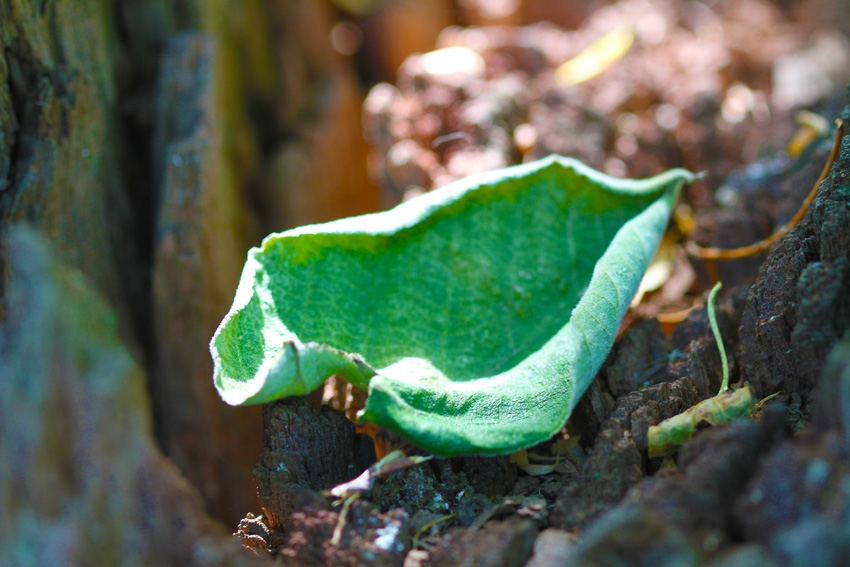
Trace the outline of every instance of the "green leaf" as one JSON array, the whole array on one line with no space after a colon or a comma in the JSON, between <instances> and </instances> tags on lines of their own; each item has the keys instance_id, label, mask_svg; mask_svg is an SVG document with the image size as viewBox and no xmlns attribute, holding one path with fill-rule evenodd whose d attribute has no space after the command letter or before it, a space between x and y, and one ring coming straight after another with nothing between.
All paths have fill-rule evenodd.
<instances>
[{"instance_id":1,"label":"green leaf","mask_svg":"<svg viewBox=\"0 0 850 567\"><path fill-rule=\"evenodd\" d=\"M644 181L613 179L569 158L554 157L473 177L418 197L387 212L303 227L267 237L260 248L250 250L233 305L211 341L216 387L229 404L263 403L282 397L309 393L334 373L370 393L359 418L399 432L436 455L508 453L545 441L562 427L609 352L621 320L664 231L680 186L694 176L681 168Z\"/></svg>"}]
</instances>

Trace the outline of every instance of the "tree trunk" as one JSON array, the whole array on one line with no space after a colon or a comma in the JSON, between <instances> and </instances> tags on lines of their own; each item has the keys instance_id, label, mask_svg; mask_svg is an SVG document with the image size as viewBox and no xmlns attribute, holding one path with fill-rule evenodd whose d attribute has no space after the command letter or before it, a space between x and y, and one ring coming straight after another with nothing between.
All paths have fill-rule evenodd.
<instances>
[{"instance_id":1,"label":"tree trunk","mask_svg":"<svg viewBox=\"0 0 850 567\"><path fill-rule=\"evenodd\" d=\"M152 413L155 440L200 493L207 512L234 528L237 520L258 507L251 472L261 453L260 408L228 408L214 391L207 343L233 298L247 250L267 231L374 210L378 191L368 182L359 116L362 95L348 66L329 46L330 8L321 0L220 1L199 3L176 0L133 0L124 2L0 0L0 218L4 239L14 225L28 223L43 235L62 263L79 271L115 313L121 340L144 371L151 406L142 395L127 412ZM11 266L5 249L0 256L2 320L18 312L8 284L20 267ZM71 445L80 433L71 422L61 433ZM92 431L110 439L112 423L103 423Z\"/></svg>"}]
</instances>

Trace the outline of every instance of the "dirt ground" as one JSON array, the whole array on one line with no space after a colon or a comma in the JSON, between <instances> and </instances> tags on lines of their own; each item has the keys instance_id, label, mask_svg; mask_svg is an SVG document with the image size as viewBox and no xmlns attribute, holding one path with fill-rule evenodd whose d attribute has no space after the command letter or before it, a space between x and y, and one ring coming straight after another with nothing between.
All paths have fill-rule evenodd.
<instances>
[{"instance_id":1,"label":"dirt ground","mask_svg":"<svg viewBox=\"0 0 850 567\"><path fill-rule=\"evenodd\" d=\"M448 29L440 36L439 47L461 47L468 62L454 66L431 54L407 59L394 83L374 86L365 103L366 133L373 146L371 165L387 206L478 171L536 159L555 152L574 156L613 175L644 177L678 165L708 174L685 191L667 242L671 274L634 309L606 363L571 418L563 436L528 451L553 465L543 474L531 474L507 458L463 457L432 461L383 477L372 490L349 502L322 496L320 492L354 477L375 458L370 443L341 412L358 401L343 389L325 397L337 410L299 399L281 401L264 408L264 454L254 471L264 516L244 518L236 535L248 547L290 565L531 565L843 565L850 553L850 344L843 338L850 325L850 182L850 136L838 139L837 156L805 218L770 250L737 260L709 262L687 251L686 242L723 248L743 246L765 238L791 219L814 185L834 145L834 117L849 118L845 85L850 64L850 43L837 31L819 28L776 3L748 0L705 3L629 1L597 10L577 30L566 32L551 25ZM718 279L725 283L716 308L734 383L750 385L758 398L775 395L749 419L714 428L700 422L695 437L668 460L647 456L647 429L718 392L722 368L704 305L707 288ZM586 49L603 32L630 26L636 30L634 47L592 79L570 86L556 80L556 66ZM798 149L800 109L816 113L827 124ZM411 446L384 438L378 450Z\"/></svg>"}]
</instances>

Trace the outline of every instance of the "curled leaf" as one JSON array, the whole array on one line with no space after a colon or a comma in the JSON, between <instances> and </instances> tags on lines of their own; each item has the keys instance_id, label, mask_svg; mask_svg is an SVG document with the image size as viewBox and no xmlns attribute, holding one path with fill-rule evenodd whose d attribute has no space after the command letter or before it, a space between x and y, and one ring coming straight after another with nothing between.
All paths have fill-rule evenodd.
<instances>
[{"instance_id":1,"label":"curled leaf","mask_svg":"<svg viewBox=\"0 0 850 567\"><path fill-rule=\"evenodd\" d=\"M699 424L703 422L713 426L729 423L747 417L754 411L756 404L752 389L748 383L741 388L722 391L718 395L702 401L682 413L663 421L658 425L650 426L648 434L648 453L651 458L668 456L674 453L679 447L692 438Z\"/></svg>"},{"instance_id":2,"label":"curled leaf","mask_svg":"<svg viewBox=\"0 0 850 567\"><path fill-rule=\"evenodd\" d=\"M250 250L233 305L211 340L215 384L224 400L232 404L261 403L314 390L330 375L339 375L370 394L359 418L401 433L434 454L507 454L543 441L561 428L611 349L620 322L665 229L680 186L694 176L681 168L643 181L614 179L570 159L557 156L471 178L418 197L386 212L300 228L267 237L261 247Z\"/></svg>"}]
</instances>

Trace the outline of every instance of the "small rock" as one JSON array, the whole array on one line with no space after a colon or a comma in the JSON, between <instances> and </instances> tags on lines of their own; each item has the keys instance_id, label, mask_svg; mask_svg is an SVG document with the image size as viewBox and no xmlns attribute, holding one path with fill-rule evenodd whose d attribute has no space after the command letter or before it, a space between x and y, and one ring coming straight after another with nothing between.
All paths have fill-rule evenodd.
<instances>
[{"instance_id":1,"label":"small rock","mask_svg":"<svg viewBox=\"0 0 850 567\"><path fill-rule=\"evenodd\" d=\"M735 510L735 516L745 536L757 542L777 544L772 534L795 528L798 524L824 518L846 525L850 522L850 463L847 459L842 437L835 431L823 433L816 431L807 431L782 444L762 459L746 493L739 498Z\"/></svg>"},{"instance_id":2,"label":"small rock","mask_svg":"<svg viewBox=\"0 0 850 567\"><path fill-rule=\"evenodd\" d=\"M430 556L429 552L424 550L410 550L406 556L402 567L428 567Z\"/></svg>"},{"instance_id":3,"label":"small rock","mask_svg":"<svg viewBox=\"0 0 850 567\"><path fill-rule=\"evenodd\" d=\"M618 565L628 565L632 567L670 567L686 565L697 565L701 563L701 554L698 548L675 523L653 510L634 506L617 507L609 512L584 533L570 558L572 563L584 567Z\"/></svg>"},{"instance_id":4,"label":"small rock","mask_svg":"<svg viewBox=\"0 0 850 567\"><path fill-rule=\"evenodd\" d=\"M431 567L521 567L525 565L532 552L534 541L537 535L537 529L532 521L513 517L503 522L489 523L480 531L457 529L450 532L445 536L440 546L431 552Z\"/></svg>"},{"instance_id":5,"label":"small rock","mask_svg":"<svg viewBox=\"0 0 850 567\"><path fill-rule=\"evenodd\" d=\"M792 567L829 567L843 564L850 553L850 526L846 515L840 519L822 516L809 518L790 527L772 534L770 548L783 566Z\"/></svg>"},{"instance_id":6,"label":"small rock","mask_svg":"<svg viewBox=\"0 0 850 567\"><path fill-rule=\"evenodd\" d=\"M534 543L533 554L526 567L547 567L555 565L567 565L569 558L575 547L576 541L576 537L568 532L556 529L547 529L540 533Z\"/></svg>"},{"instance_id":7,"label":"small rock","mask_svg":"<svg viewBox=\"0 0 850 567\"><path fill-rule=\"evenodd\" d=\"M764 548L757 545L749 544L734 547L728 552L722 553L711 561L708 565L710 567L779 567L780 563Z\"/></svg>"}]
</instances>

